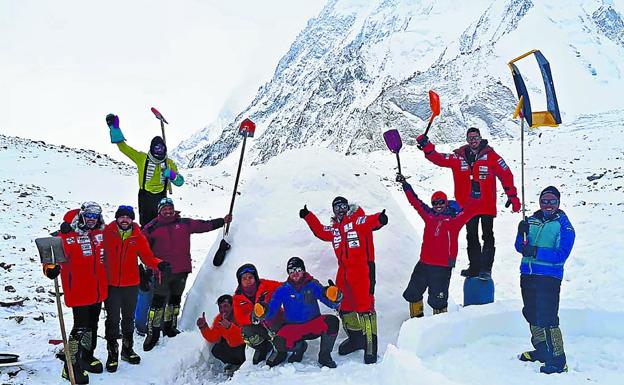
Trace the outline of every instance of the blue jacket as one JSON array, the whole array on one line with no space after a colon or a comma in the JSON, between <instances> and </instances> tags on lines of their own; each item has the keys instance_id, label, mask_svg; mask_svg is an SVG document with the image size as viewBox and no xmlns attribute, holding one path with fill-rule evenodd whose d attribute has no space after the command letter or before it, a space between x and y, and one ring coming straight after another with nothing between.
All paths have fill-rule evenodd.
<instances>
[{"instance_id":1,"label":"blue jacket","mask_svg":"<svg viewBox=\"0 0 624 385\"><path fill-rule=\"evenodd\" d=\"M529 245L537 246L537 253L535 258L531 258L523 257L520 266L520 274L552 276L561 280L563 276L564 264L569 256L573 246L575 238L575 231L565 213L560 209L547 219L541 210L536 212L531 216L527 218L529 225L529 231L527 239ZM522 234L518 234L516 238L515 247L518 252L522 253Z\"/></svg>"},{"instance_id":2,"label":"blue jacket","mask_svg":"<svg viewBox=\"0 0 624 385\"><path fill-rule=\"evenodd\" d=\"M269 308L266 319L270 321L278 312L283 305L286 323L304 323L313 319L320 315L320 311L318 303L319 300L332 309L338 308L339 304L331 301L325 296L323 286L306 272L302 283L298 285L289 280L287 281L275 291L269 303Z\"/></svg>"}]
</instances>

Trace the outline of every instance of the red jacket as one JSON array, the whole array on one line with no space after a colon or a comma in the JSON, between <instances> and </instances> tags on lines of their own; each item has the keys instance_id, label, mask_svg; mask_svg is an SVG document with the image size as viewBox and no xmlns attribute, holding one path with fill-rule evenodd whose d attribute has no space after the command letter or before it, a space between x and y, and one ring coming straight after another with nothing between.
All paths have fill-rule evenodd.
<instances>
[{"instance_id":1,"label":"red jacket","mask_svg":"<svg viewBox=\"0 0 624 385\"><path fill-rule=\"evenodd\" d=\"M363 209L353 205L339 224L333 217L331 226L323 226L316 216L311 212L304 218L314 235L323 241L332 242L335 254L338 260L338 269L336 277L336 285L343 293L343 299L340 310L345 311L367 312L374 311L375 261L374 245L372 232L379 229L383 226L379 221L379 213L371 215L365 215Z\"/></svg>"},{"instance_id":2,"label":"red jacket","mask_svg":"<svg viewBox=\"0 0 624 385\"><path fill-rule=\"evenodd\" d=\"M139 284L139 273L137 257L139 257L144 264L150 268L156 270L158 265L161 260L155 257L151 250L147 240L140 230L139 226L134 222L131 235L126 240L122 240L117 223L114 221L107 225L104 231L104 240L105 262L109 285L119 287L134 286Z\"/></svg>"},{"instance_id":3,"label":"red jacket","mask_svg":"<svg viewBox=\"0 0 624 385\"><path fill-rule=\"evenodd\" d=\"M470 199L464 210L457 213L453 210L438 214L421 200L418 197L408 183L404 183L403 188L406 196L410 204L414 207L425 223L422 245L421 246L420 261L426 264L430 265L454 267L456 261L458 250L458 238L461 228L474 216L479 204L476 200Z\"/></svg>"},{"instance_id":4,"label":"red jacket","mask_svg":"<svg viewBox=\"0 0 624 385\"><path fill-rule=\"evenodd\" d=\"M268 304L275 290L283 284L272 280L260 279L257 291L255 297L253 300L247 297L239 287L233 297L233 307L235 322L241 327L246 326L251 324L251 314L253 310L254 304L258 302L260 297L264 295L264 302Z\"/></svg>"},{"instance_id":5,"label":"red jacket","mask_svg":"<svg viewBox=\"0 0 624 385\"><path fill-rule=\"evenodd\" d=\"M214 319L212 326L212 328L208 327L201 328L201 333L206 340L211 343L217 343L224 337L229 347L236 347L245 343L242 336L241 329L236 323L232 322L231 326L227 329L220 324L222 318L219 313Z\"/></svg>"},{"instance_id":6,"label":"red jacket","mask_svg":"<svg viewBox=\"0 0 624 385\"><path fill-rule=\"evenodd\" d=\"M106 299L108 294L108 288L106 270L104 263L103 226L89 231L75 230L65 234L61 233L57 235L62 239L67 262L59 264L61 268L61 275L65 304L69 307L85 306L100 303ZM68 223L74 223L80 209L75 209L66 213L63 220Z\"/></svg>"},{"instance_id":7,"label":"red jacket","mask_svg":"<svg viewBox=\"0 0 624 385\"><path fill-rule=\"evenodd\" d=\"M156 257L171 264L172 273L192 272L192 267L190 249L190 234L208 232L221 227L225 224L222 218L211 220L198 220L187 218L181 218L178 211L173 217L166 218L160 215L144 226L142 232L147 238L153 252Z\"/></svg>"},{"instance_id":8,"label":"red jacket","mask_svg":"<svg viewBox=\"0 0 624 385\"><path fill-rule=\"evenodd\" d=\"M496 176L500 181L508 197L513 197L517 195L517 190L514 185L512 173L503 159L488 145L486 140L482 140L481 150L476 154L474 163L470 165L466 157L466 153L469 149L468 145L464 145L450 154L439 154L432 143L428 143L423 149L427 159L438 166L451 168L453 173L455 198L462 207L466 206L471 195L473 183L480 188L480 200L475 215L491 215L496 216Z\"/></svg>"}]
</instances>

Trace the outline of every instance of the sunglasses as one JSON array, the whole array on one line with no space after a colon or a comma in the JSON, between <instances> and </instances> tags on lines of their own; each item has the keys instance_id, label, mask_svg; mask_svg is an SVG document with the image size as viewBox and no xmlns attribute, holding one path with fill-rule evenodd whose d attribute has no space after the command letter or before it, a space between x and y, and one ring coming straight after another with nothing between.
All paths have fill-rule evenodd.
<instances>
[{"instance_id":1,"label":"sunglasses","mask_svg":"<svg viewBox=\"0 0 624 385\"><path fill-rule=\"evenodd\" d=\"M288 269L288 274L299 273L304 272L304 269L300 267L293 267L295 268Z\"/></svg>"},{"instance_id":2,"label":"sunglasses","mask_svg":"<svg viewBox=\"0 0 624 385\"><path fill-rule=\"evenodd\" d=\"M481 140L481 136L469 136L466 138L467 142L475 141L479 141Z\"/></svg>"},{"instance_id":3,"label":"sunglasses","mask_svg":"<svg viewBox=\"0 0 624 385\"><path fill-rule=\"evenodd\" d=\"M348 210L348 204L344 203L337 203L337 204L333 206L333 210L336 211L344 211Z\"/></svg>"},{"instance_id":4,"label":"sunglasses","mask_svg":"<svg viewBox=\"0 0 624 385\"><path fill-rule=\"evenodd\" d=\"M434 200L431 202L433 206L442 206L446 204L446 201L442 199L436 199L438 200Z\"/></svg>"},{"instance_id":5,"label":"sunglasses","mask_svg":"<svg viewBox=\"0 0 624 385\"><path fill-rule=\"evenodd\" d=\"M556 199L540 199L540 203L543 205L553 205L553 206L558 204L559 202L559 200L555 198Z\"/></svg>"},{"instance_id":6,"label":"sunglasses","mask_svg":"<svg viewBox=\"0 0 624 385\"><path fill-rule=\"evenodd\" d=\"M97 219L99 218L99 214L93 213L84 213L83 216L88 219Z\"/></svg>"}]
</instances>

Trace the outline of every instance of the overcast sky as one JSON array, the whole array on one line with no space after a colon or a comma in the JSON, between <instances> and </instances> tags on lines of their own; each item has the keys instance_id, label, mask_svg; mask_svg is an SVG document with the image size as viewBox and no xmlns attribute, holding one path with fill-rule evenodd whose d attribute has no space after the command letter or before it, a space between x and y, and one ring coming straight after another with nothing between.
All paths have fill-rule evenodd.
<instances>
[{"instance_id":1,"label":"overcast sky","mask_svg":"<svg viewBox=\"0 0 624 385\"><path fill-rule=\"evenodd\" d=\"M53 143L93 149L122 158L110 142L104 116L110 112L120 115L121 127L129 143L142 150L146 149L152 136L160 134L160 125L149 110L153 106L158 108L170 123L166 132L168 144L172 147L212 121L225 106L238 112L253 98L258 87L270 80L278 61L310 18L317 16L327 0L162 0L102 1L70 0L47 1L23 0L0 0L0 133L42 140Z\"/></svg>"}]
</instances>

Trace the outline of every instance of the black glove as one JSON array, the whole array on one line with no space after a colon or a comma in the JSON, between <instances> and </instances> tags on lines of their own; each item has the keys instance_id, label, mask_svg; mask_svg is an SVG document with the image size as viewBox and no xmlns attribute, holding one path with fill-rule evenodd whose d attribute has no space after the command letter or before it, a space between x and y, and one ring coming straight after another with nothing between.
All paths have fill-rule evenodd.
<instances>
[{"instance_id":1,"label":"black glove","mask_svg":"<svg viewBox=\"0 0 624 385\"><path fill-rule=\"evenodd\" d=\"M429 140L427 136L425 135L419 135L416 139L417 143L417 147L422 150L428 143L429 145Z\"/></svg>"},{"instance_id":2,"label":"black glove","mask_svg":"<svg viewBox=\"0 0 624 385\"><path fill-rule=\"evenodd\" d=\"M307 203L299 212L299 217L303 219L304 218L308 215L310 211L307 208Z\"/></svg>"},{"instance_id":3,"label":"black glove","mask_svg":"<svg viewBox=\"0 0 624 385\"><path fill-rule=\"evenodd\" d=\"M518 235L522 235L523 234L528 235L529 229L529 225L528 221L524 220L523 220L518 223Z\"/></svg>"},{"instance_id":4,"label":"black glove","mask_svg":"<svg viewBox=\"0 0 624 385\"><path fill-rule=\"evenodd\" d=\"M531 258L536 258L537 250L538 252L538 247L527 244L522 246L522 254L524 257Z\"/></svg>"},{"instance_id":5,"label":"black glove","mask_svg":"<svg viewBox=\"0 0 624 385\"><path fill-rule=\"evenodd\" d=\"M106 116L106 122L109 128L114 129L119 129L119 117L111 113Z\"/></svg>"},{"instance_id":6,"label":"black glove","mask_svg":"<svg viewBox=\"0 0 624 385\"><path fill-rule=\"evenodd\" d=\"M406 177L399 173L397 173L395 181L402 184L406 182Z\"/></svg>"},{"instance_id":7,"label":"black glove","mask_svg":"<svg viewBox=\"0 0 624 385\"><path fill-rule=\"evenodd\" d=\"M60 226L60 231L62 234L66 234L71 232L73 229L69 223L65 222L63 222Z\"/></svg>"},{"instance_id":8,"label":"black glove","mask_svg":"<svg viewBox=\"0 0 624 385\"><path fill-rule=\"evenodd\" d=\"M139 286L141 291L148 292L150 289L151 279L153 274L151 270L146 269L141 265L139 265L139 270L140 282Z\"/></svg>"},{"instance_id":9,"label":"black glove","mask_svg":"<svg viewBox=\"0 0 624 385\"><path fill-rule=\"evenodd\" d=\"M170 274L171 272L171 265L169 262L165 261L160 261L157 266L160 271L166 274Z\"/></svg>"},{"instance_id":10,"label":"black glove","mask_svg":"<svg viewBox=\"0 0 624 385\"><path fill-rule=\"evenodd\" d=\"M380 224L385 225L388 223L388 218L386 214L385 213L386 210L384 209L380 214L378 218Z\"/></svg>"},{"instance_id":11,"label":"black glove","mask_svg":"<svg viewBox=\"0 0 624 385\"><path fill-rule=\"evenodd\" d=\"M49 279L53 280L59 276L61 269L60 265L56 264L46 264L48 265L44 265L43 269L44 273Z\"/></svg>"}]
</instances>

